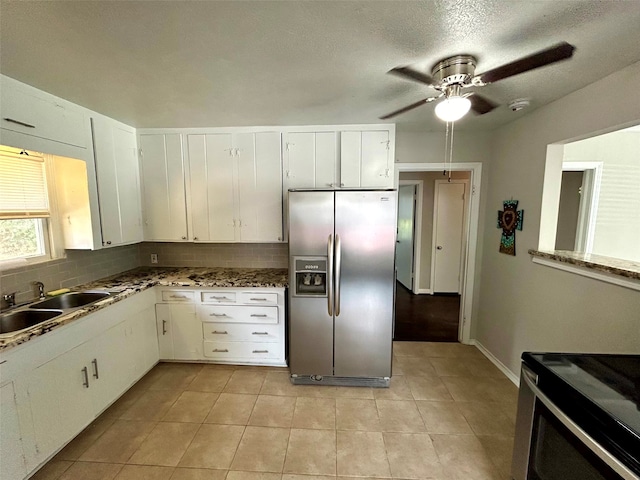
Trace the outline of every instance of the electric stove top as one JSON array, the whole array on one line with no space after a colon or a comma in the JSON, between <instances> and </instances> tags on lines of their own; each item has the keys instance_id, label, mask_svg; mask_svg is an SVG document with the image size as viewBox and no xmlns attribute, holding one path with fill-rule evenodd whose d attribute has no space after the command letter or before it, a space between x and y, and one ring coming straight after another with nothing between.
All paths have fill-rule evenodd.
<instances>
[{"instance_id":1,"label":"electric stove top","mask_svg":"<svg viewBox=\"0 0 640 480\"><path fill-rule=\"evenodd\" d=\"M557 406L595 440L615 452L633 470L640 474L640 355L578 354L548 353L526 353L522 355L523 362L538 375L538 386Z\"/></svg>"}]
</instances>

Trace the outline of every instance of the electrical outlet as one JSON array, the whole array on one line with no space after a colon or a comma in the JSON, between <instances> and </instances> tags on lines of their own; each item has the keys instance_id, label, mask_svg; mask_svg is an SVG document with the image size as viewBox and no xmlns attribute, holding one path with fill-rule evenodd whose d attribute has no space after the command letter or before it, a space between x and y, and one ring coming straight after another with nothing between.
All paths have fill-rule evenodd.
<instances>
[{"instance_id":1,"label":"electrical outlet","mask_svg":"<svg viewBox=\"0 0 640 480\"><path fill-rule=\"evenodd\" d=\"M152 253L151 256L151 263L153 264L157 264L158 262L158 255L154 253Z\"/></svg>"}]
</instances>

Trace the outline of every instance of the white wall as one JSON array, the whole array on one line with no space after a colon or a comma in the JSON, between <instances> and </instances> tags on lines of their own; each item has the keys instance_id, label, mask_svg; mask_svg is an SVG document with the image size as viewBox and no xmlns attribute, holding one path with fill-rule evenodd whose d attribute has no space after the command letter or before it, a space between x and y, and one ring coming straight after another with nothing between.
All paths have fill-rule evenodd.
<instances>
[{"instance_id":1,"label":"white wall","mask_svg":"<svg viewBox=\"0 0 640 480\"><path fill-rule=\"evenodd\" d=\"M603 162L602 177L595 227L592 253L600 255L640 262L640 131L626 129L564 145L564 161L571 162Z\"/></svg>"},{"instance_id":2,"label":"white wall","mask_svg":"<svg viewBox=\"0 0 640 480\"><path fill-rule=\"evenodd\" d=\"M475 338L512 372L519 373L520 356L523 351L625 352L640 353L640 292L533 263L526 250L537 247L539 232L544 170L547 145L587 137L603 131L640 122L640 61L595 83L573 93L497 130L494 139L488 177L482 273L480 284L480 306L475 327ZM496 228L496 213L502 206L502 201L512 197L520 201L519 207L525 210L523 231L516 233L517 257L499 254L500 230Z\"/></svg>"}]
</instances>

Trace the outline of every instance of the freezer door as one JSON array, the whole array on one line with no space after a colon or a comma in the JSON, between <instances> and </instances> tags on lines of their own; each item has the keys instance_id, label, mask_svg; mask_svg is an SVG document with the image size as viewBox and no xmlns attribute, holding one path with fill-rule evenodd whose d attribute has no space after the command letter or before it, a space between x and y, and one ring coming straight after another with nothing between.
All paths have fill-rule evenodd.
<instances>
[{"instance_id":1,"label":"freezer door","mask_svg":"<svg viewBox=\"0 0 640 480\"><path fill-rule=\"evenodd\" d=\"M354 377L391 377L392 336L395 286L394 260L396 233L397 191L345 191L336 193L336 218L335 222L336 244L335 273L335 302L334 375Z\"/></svg>"},{"instance_id":2,"label":"freezer door","mask_svg":"<svg viewBox=\"0 0 640 480\"><path fill-rule=\"evenodd\" d=\"M332 309L328 304L333 300L331 295L314 298L294 295L289 293L289 363L291 373L299 375L333 375L333 337L334 331ZM319 192L289 192L289 247L290 263L289 267L290 285L295 285L295 277L296 267L294 257L323 257L327 262L328 270L333 260L328 254L329 245L334 233L334 192Z\"/></svg>"},{"instance_id":3,"label":"freezer door","mask_svg":"<svg viewBox=\"0 0 640 480\"><path fill-rule=\"evenodd\" d=\"M297 192L289 192L288 206L289 236L289 256L327 256L327 243L329 235L334 233L334 191L309 191Z\"/></svg>"}]
</instances>

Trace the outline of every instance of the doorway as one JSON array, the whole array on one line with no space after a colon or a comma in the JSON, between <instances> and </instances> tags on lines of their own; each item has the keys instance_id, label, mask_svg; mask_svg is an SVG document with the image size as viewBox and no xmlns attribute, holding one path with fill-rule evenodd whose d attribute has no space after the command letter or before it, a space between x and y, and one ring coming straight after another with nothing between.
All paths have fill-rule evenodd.
<instances>
[{"instance_id":1,"label":"doorway","mask_svg":"<svg viewBox=\"0 0 640 480\"><path fill-rule=\"evenodd\" d=\"M420 249L415 247L421 244L423 184L422 180L400 180L398 191L398 210L396 256L397 279L409 292L418 293L419 273L415 266L420 264Z\"/></svg>"},{"instance_id":2,"label":"doorway","mask_svg":"<svg viewBox=\"0 0 640 480\"><path fill-rule=\"evenodd\" d=\"M442 174L442 164L397 164L396 166L396 184L399 189L399 244L401 251L397 253L398 276L396 300L396 340L417 341L453 341L470 342L470 322L472 306L479 209L479 195L474 193L480 191L481 163L452 164L451 183ZM406 269L399 261L407 262L402 246L405 235L401 234L401 222L411 230L406 219L412 214L401 210L404 197L409 198L412 191L411 184L416 184L422 182L422 202L416 201L414 210L413 235L413 279L407 276ZM452 209L456 212L454 225L449 197L458 197L458 202ZM437 237L438 216L442 218L439 232L447 235ZM439 259L440 253L455 253L448 259ZM440 181L438 191L436 195L436 181ZM419 219L423 225L418 227ZM422 211L418 215L418 206Z\"/></svg>"}]
</instances>

